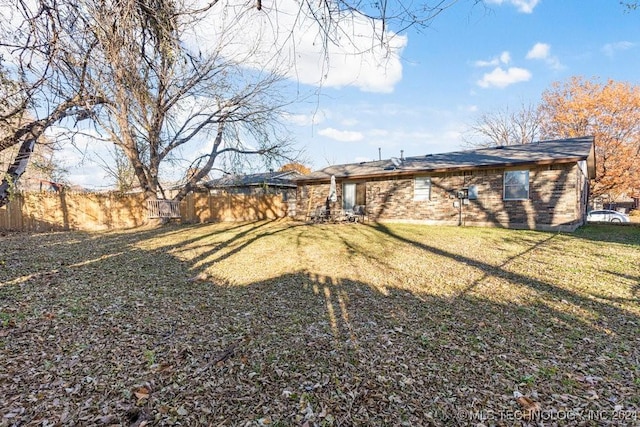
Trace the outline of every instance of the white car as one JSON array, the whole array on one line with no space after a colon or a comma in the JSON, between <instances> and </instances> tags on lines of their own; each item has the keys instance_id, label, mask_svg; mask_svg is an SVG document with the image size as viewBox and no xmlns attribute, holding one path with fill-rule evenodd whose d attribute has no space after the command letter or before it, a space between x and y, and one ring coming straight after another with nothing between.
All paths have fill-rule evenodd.
<instances>
[{"instance_id":1,"label":"white car","mask_svg":"<svg viewBox=\"0 0 640 427\"><path fill-rule=\"evenodd\" d=\"M587 218L587 222L605 222L622 223L626 223L630 222L628 215L616 211L610 210L593 210L588 213Z\"/></svg>"}]
</instances>

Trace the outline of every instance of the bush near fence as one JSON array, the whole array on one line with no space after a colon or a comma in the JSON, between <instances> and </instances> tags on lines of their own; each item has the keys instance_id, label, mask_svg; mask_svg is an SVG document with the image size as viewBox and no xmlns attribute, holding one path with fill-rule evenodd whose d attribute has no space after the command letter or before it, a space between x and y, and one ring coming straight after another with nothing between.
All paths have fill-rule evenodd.
<instances>
[{"instance_id":1,"label":"bush near fence","mask_svg":"<svg viewBox=\"0 0 640 427\"><path fill-rule=\"evenodd\" d=\"M81 193L63 192L57 193L37 192L27 192L15 195L8 205L0 208L0 230L37 232L65 230L106 230L131 228L143 225L147 220L146 204L143 194L98 193ZM281 218L289 214L288 203L283 201L281 195L255 195L191 193L180 203L181 222L186 223L233 221L246 221Z\"/></svg>"}]
</instances>

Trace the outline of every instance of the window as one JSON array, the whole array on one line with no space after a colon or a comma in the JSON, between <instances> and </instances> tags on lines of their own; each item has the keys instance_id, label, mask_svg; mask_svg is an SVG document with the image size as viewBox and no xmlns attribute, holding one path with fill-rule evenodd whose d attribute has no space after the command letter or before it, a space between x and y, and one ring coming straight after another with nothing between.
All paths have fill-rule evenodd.
<instances>
[{"instance_id":1,"label":"window","mask_svg":"<svg viewBox=\"0 0 640 427\"><path fill-rule=\"evenodd\" d=\"M343 210L349 210L353 209L353 208L356 203L356 183L343 183Z\"/></svg>"},{"instance_id":2,"label":"window","mask_svg":"<svg viewBox=\"0 0 640 427\"><path fill-rule=\"evenodd\" d=\"M520 170L518 171L506 171L504 174L504 200L524 200L529 199L529 170Z\"/></svg>"},{"instance_id":3,"label":"window","mask_svg":"<svg viewBox=\"0 0 640 427\"><path fill-rule=\"evenodd\" d=\"M468 199L471 200L477 200L478 196L478 192L477 187L476 185L470 185L468 188Z\"/></svg>"},{"instance_id":4,"label":"window","mask_svg":"<svg viewBox=\"0 0 640 427\"><path fill-rule=\"evenodd\" d=\"M419 201L426 200L430 200L431 181L431 177L414 177L414 200Z\"/></svg>"}]
</instances>

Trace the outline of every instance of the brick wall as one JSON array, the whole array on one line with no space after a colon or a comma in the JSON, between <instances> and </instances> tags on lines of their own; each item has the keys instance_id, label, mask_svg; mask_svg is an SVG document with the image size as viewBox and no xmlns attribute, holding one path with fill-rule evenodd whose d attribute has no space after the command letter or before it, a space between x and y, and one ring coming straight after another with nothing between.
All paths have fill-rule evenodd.
<instances>
[{"instance_id":1,"label":"brick wall","mask_svg":"<svg viewBox=\"0 0 640 427\"><path fill-rule=\"evenodd\" d=\"M373 179L366 182L367 216L373 221L399 221L457 225L460 218L465 225L488 225L518 228L543 229L564 229L571 230L582 223L586 203L585 178L576 164L531 167L529 175L529 200L503 200L503 179L504 169L498 169L436 174L431 174L431 200L413 201L413 177L386 179ZM299 185L297 210L299 218L319 206L324 206L329 190L329 182L321 184ZM478 198L462 205L462 215L454 202L459 201L452 196L457 190L472 185L476 185ZM337 181L338 198L337 207L341 205L342 182Z\"/></svg>"},{"instance_id":2,"label":"brick wall","mask_svg":"<svg viewBox=\"0 0 640 427\"><path fill-rule=\"evenodd\" d=\"M296 218L304 220L307 217L319 207L324 207L330 190L330 182L315 184L304 184L298 185L296 201ZM341 206L342 200L342 184L340 181L336 186L338 201L333 205L337 206Z\"/></svg>"}]
</instances>

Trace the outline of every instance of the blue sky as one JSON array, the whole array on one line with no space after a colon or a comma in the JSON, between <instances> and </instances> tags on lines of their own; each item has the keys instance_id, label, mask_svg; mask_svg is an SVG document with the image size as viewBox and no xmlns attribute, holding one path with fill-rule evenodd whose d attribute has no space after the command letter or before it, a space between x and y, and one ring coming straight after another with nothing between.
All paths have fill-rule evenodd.
<instances>
[{"instance_id":1,"label":"blue sky","mask_svg":"<svg viewBox=\"0 0 640 427\"><path fill-rule=\"evenodd\" d=\"M611 79L638 84L640 77L640 11L628 12L618 1L588 0L486 0L484 4L474 5L472 0L460 0L433 20L429 27L417 32L415 28L390 38L390 52L376 44L364 57L350 54L349 47L331 46L328 66L317 42L316 32L300 23L294 38L287 33L281 38L298 43L295 50L280 49L296 54L290 75L291 90L307 94L315 92L322 80L320 93L291 106L285 121L298 149L303 150L305 163L315 170L329 165L377 159L379 147L383 158L400 157L400 149L408 156L465 149L462 136L479 115L507 108L517 110L523 104L538 103L543 92L554 82L568 80L571 76L596 77L604 81ZM233 38L235 49L246 40L262 39L266 50L278 44L278 36L271 38L255 36L261 18L271 31L274 13L279 13L283 28L288 30L286 5L297 7L295 2L263 1L262 15L246 13L247 3L243 0L235 0L245 22L238 26L240 32L224 34ZM67 148L61 154L70 173L70 181L87 187L104 188L108 183L91 155ZM371 28L356 21L348 31L357 34L355 49L372 48ZM205 37L212 37L211 27L228 18L230 7L213 12Z\"/></svg>"},{"instance_id":2,"label":"blue sky","mask_svg":"<svg viewBox=\"0 0 640 427\"><path fill-rule=\"evenodd\" d=\"M456 4L435 19L430 26L419 33L412 30L408 33L406 45L401 53L402 75L390 92L368 92L352 86L339 88L324 87L321 96L307 105L298 108L298 112L306 117L315 113L315 125L291 126L300 145L304 148L314 170L332 163L345 163L377 159L379 147L383 158L400 155L400 149L407 156L465 149L461 136L480 114L507 108L515 111L523 104L539 102L542 93L555 81L565 81L575 75L627 81L637 85L640 77L640 12L627 12L618 2L553 0L528 1L520 0L488 1L486 7L463 1Z\"/></svg>"}]
</instances>

